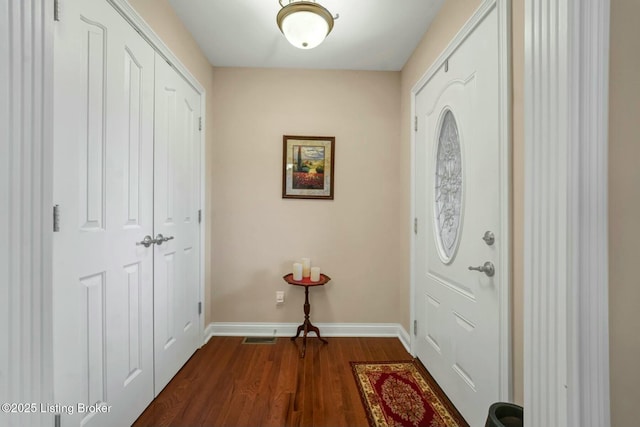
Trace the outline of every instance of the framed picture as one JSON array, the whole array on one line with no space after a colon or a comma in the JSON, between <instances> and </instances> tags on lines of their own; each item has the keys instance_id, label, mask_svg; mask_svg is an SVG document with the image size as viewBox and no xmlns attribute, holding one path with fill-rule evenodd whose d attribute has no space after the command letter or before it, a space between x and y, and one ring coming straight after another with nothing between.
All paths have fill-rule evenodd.
<instances>
[{"instance_id":1,"label":"framed picture","mask_svg":"<svg viewBox=\"0 0 640 427\"><path fill-rule=\"evenodd\" d=\"M282 198L323 199L333 200L334 194L334 163L335 137L295 136L283 135L283 181Z\"/></svg>"}]
</instances>

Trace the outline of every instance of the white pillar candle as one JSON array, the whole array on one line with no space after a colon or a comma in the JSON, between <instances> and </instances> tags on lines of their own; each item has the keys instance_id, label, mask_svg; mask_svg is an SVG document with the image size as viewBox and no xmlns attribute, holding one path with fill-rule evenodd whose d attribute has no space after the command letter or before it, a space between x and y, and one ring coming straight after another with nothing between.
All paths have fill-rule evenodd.
<instances>
[{"instance_id":1,"label":"white pillar candle","mask_svg":"<svg viewBox=\"0 0 640 427\"><path fill-rule=\"evenodd\" d=\"M300 263L294 263L293 266L293 280L300 281L302 280L303 274L303 265Z\"/></svg>"},{"instance_id":2,"label":"white pillar candle","mask_svg":"<svg viewBox=\"0 0 640 427\"><path fill-rule=\"evenodd\" d=\"M302 258L302 276L303 278L307 278L310 277L310 267L311 263L310 258Z\"/></svg>"},{"instance_id":3,"label":"white pillar candle","mask_svg":"<svg viewBox=\"0 0 640 427\"><path fill-rule=\"evenodd\" d=\"M311 270L310 275L310 279L312 282L316 282L320 281L320 268L318 267L312 267Z\"/></svg>"}]
</instances>

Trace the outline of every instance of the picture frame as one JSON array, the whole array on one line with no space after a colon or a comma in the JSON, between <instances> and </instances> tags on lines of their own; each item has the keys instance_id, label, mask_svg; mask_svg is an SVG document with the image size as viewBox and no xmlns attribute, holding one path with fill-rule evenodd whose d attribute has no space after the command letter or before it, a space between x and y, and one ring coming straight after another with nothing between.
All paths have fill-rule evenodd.
<instances>
[{"instance_id":1,"label":"picture frame","mask_svg":"<svg viewBox=\"0 0 640 427\"><path fill-rule=\"evenodd\" d=\"M305 136L283 135L283 165L282 198L307 199L318 199L333 200L334 196L335 143L335 137L313 136Z\"/></svg>"}]
</instances>

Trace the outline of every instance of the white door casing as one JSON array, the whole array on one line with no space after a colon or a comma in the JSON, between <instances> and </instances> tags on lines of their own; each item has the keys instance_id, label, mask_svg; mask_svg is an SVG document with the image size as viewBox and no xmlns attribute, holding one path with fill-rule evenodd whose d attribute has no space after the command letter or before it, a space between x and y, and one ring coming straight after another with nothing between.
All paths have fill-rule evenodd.
<instances>
[{"instance_id":1,"label":"white door casing","mask_svg":"<svg viewBox=\"0 0 640 427\"><path fill-rule=\"evenodd\" d=\"M608 212L608 135L610 1L606 0L567 0L550 7L548 1L526 0L524 4L525 20L524 42L525 104L524 307L524 425L552 425L572 427L608 427L617 420L610 408L609 313Z\"/></svg>"},{"instance_id":2,"label":"white door casing","mask_svg":"<svg viewBox=\"0 0 640 427\"><path fill-rule=\"evenodd\" d=\"M53 9L49 0L1 0L0 5L0 122L0 357L0 402L16 403L27 402L53 401L51 281L52 237L52 131ZM8 412L0 411L0 425L7 427L36 427L53 424L53 413Z\"/></svg>"},{"instance_id":3,"label":"white door casing","mask_svg":"<svg viewBox=\"0 0 640 427\"><path fill-rule=\"evenodd\" d=\"M125 425L131 423L153 398L153 249L135 244L153 232L153 110L154 51L105 0L65 1L65 19L56 25L54 72L55 85L54 110L54 202L60 205L60 231L54 234L54 390L56 403L73 406L74 411L61 410L63 425ZM108 406L107 414L83 412L77 404Z\"/></svg>"},{"instance_id":4,"label":"white door casing","mask_svg":"<svg viewBox=\"0 0 640 427\"><path fill-rule=\"evenodd\" d=\"M509 399L509 289L510 284L509 171L508 81L506 68L507 8L503 3L485 2L414 90L414 104L417 126L414 142L414 212L419 226L415 238L412 264L413 292L413 313L417 322L412 348L470 424L483 425L490 403ZM468 270L469 266L480 266L489 261L495 266L495 276L489 277L482 272ZM490 246L482 238L487 230L493 232L496 241ZM458 139L459 154L451 141ZM441 138L443 123L446 137ZM448 144L437 145L441 139Z\"/></svg>"},{"instance_id":5,"label":"white door casing","mask_svg":"<svg viewBox=\"0 0 640 427\"><path fill-rule=\"evenodd\" d=\"M199 295L200 257L200 232L198 220L200 189L199 183L200 169L199 149L200 143L199 121L200 113L200 96L160 55L156 54L155 107L156 116L155 127L154 229L157 238L159 234L172 239L154 246L155 262L154 273L155 389L157 395L200 345Z\"/></svg>"}]
</instances>

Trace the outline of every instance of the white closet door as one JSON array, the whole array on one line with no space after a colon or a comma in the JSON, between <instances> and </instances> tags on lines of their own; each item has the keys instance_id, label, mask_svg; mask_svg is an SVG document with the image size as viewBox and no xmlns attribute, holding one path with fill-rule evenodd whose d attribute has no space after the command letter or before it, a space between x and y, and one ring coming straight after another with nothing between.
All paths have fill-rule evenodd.
<instances>
[{"instance_id":1,"label":"white closet door","mask_svg":"<svg viewBox=\"0 0 640 427\"><path fill-rule=\"evenodd\" d=\"M70 406L50 408L52 412L62 412L62 426L129 426L153 399L153 248L135 245L153 231L153 113L154 51L105 0L84 0L64 2L64 19L55 26L54 103L54 200L60 207L60 231L54 234L54 361L55 403ZM106 414L87 411L92 404L108 409Z\"/></svg>"},{"instance_id":2,"label":"white closet door","mask_svg":"<svg viewBox=\"0 0 640 427\"><path fill-rule=\"evenodd\" d=\"M199 155L200 135L199 130L200 96L160 55L156 54L155 107L155 143L154 228L156 235L160 234L171 240L155 245L154 292L155 307L154 318L155 342L155 392L159 393L199 346L199 254L200 248L198 215L200 187Z\"/></svg>"}]
</instances>

